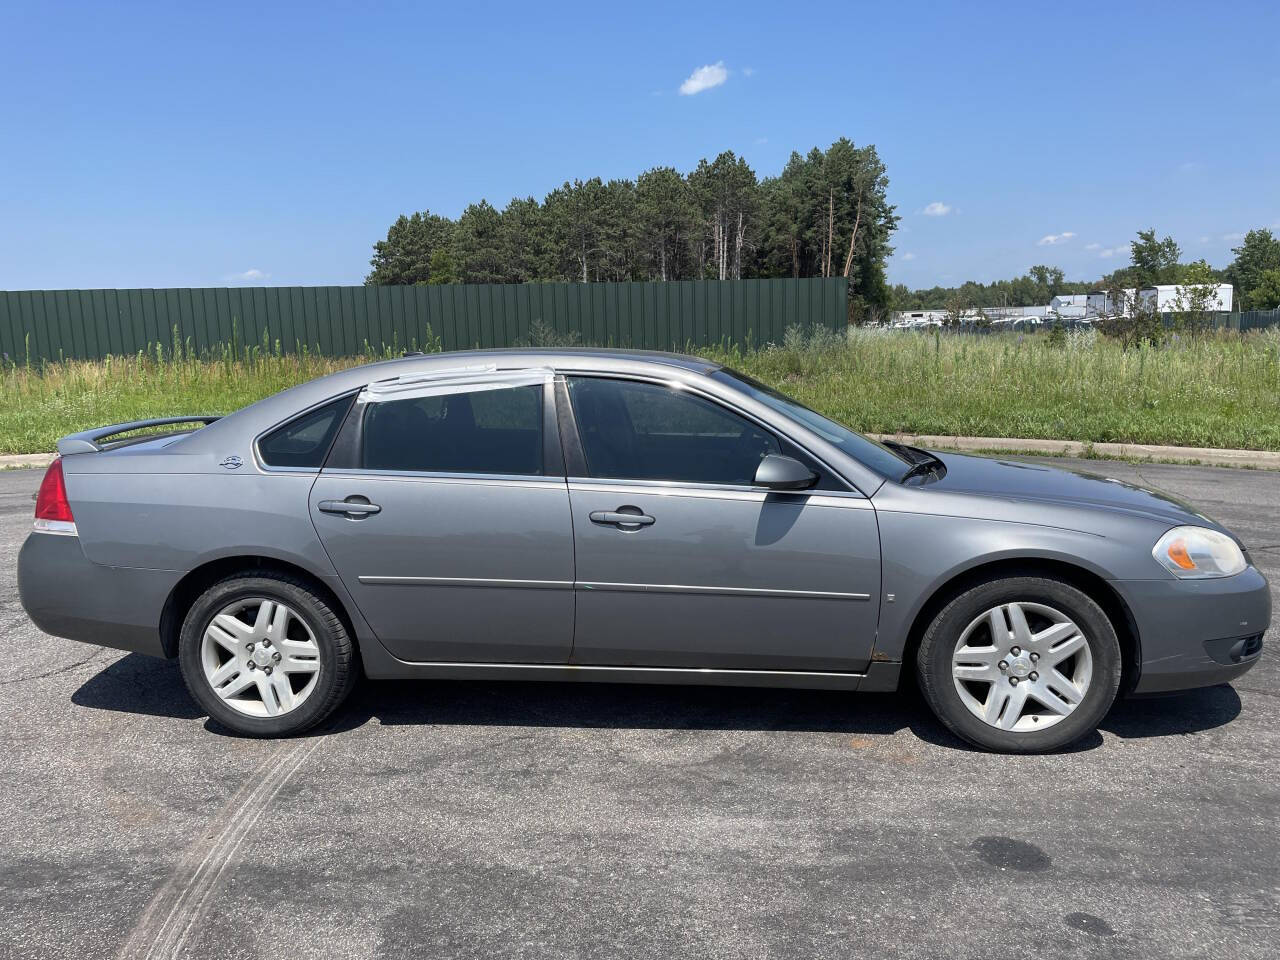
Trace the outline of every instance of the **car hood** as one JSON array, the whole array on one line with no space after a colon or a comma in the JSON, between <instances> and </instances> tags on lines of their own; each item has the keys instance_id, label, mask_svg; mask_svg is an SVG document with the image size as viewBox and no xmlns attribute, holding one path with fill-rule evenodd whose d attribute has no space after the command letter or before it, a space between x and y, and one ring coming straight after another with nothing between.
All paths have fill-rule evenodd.
<instances>
[{"instance_id":1,"label":"car hood","mask_svg":"<svg viewBox=\"0 0 1280 960\"><path fill-rule=\"evenodd\" d=\"M985 495L1001 499L1048 503L1125 513L1175 525L1180 524L1197 524L1222 529L1217 523L1197 512L1191 505L1166 493L1134 485L1098 472L1075 468L1051 467L1036 463L930 451L945 463L947 473L941 479L928 483L928 487L951 492Z\"/></svg>"}]
</instances>

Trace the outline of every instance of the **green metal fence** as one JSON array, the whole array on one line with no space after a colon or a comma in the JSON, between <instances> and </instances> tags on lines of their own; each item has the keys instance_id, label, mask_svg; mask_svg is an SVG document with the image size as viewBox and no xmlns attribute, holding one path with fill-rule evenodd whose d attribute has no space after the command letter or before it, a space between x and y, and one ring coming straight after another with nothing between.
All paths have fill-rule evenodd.
<instances>
[{"instance_id":1,"label":"green metal fence","mask_svg":"<svg viewBox=\"0 0 1280 960\"><path fill-rule=\"evenodd\" d=\"M1227 319L1223 325L1233 329L1244 331L1280 326L1280 308L1275 309L1246 311L1226 315Z\"/></svg>"},{"instance_id":2,"label":"green metal fence","mask_svg":"<svg viewBox=\"0 0 1280 960\"><path fill-rule=\"evenodd\" d=\"M1210 326L1218 330L1231 330L1241 332L1264 329L1280 325L1280 309L1233 312L1212 312L1208 314ZM1175 329L1183 322L1179 314L1171 312L1161 313L1162 322L1166 328Z\"/></svg>"},{"instance_id":3,"label":"green metal fence","mask_svg":"<svg viewBox=\"0 0 1280 960\"><path fill-rule=\"evenodd\" d=\"M14 363L64 359L96 359L174 345L200 353L264 344L290 352L304 350L337 356L419 347L436 337L446 350L527 344L536 321L564 338L576 333L582 343L667 350L729 342L755 345L780 341L789 325L821 325L840 330L846 325L846 280L835 278L570 284L205 288L0 291L0 350Z\"/></svg>"}]
</instances>

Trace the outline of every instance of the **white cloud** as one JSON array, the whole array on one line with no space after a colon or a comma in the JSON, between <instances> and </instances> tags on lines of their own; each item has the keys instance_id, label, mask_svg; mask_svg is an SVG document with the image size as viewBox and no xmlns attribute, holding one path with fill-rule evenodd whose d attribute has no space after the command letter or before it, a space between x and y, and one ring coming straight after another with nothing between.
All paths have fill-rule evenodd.
<instances>
[{"instance_id":1,"label":"white cloud","mask_svg":"<svg viewBox=\"0 0 1280 960\"><path fill-rule=\"evenodd\" d=\"M922 211L924 215L931 216L944 216L952 212L952 207L940 201L935 201L927 205Z\"/></svg>"},{"instance_id":2,"label":"white cloud","mask_svg":"<svg viewBox=\"0 0 1280 960\"><path fill-rule=\"evenodd\" d=\"M251 283L264 281L270 278L271 275L257 268L251 268L242 272L230 274L224 277L225 282L230 282Z\"/></svg>"},{"instance_id":3,"label":"white cloud","mask_svg":"<svg viewBox=\"0 0 1280 960\"><path fill-rule=\"evenodd\" d=\"M1131 248L1128 244L1124 244L1114 247L1101 249L1099 252L1099 258L1111 258L1115 256L1130 253Z\"/></svg>"},{"instance_id":4,"label":"white cloud","mask_svg":"<svg viewBox=\"0 0 1280 960\"><path fill-rule=\"evenodd\" d=\"M916 254L912 252L906 252L901 255L901 259L904 261L910 261L916 259Z\"/></svg>"},{"instance_id":5,"label":"white cloud","mask_svg":"<svg viewBox=\"0 0 1280 960\"><path fill-rule=\"evenodd\" d=\"M1094 242L1085 245L1085 250L1097 250L1101 248L1101 244Z\"/></svg>"},{"instance_id":6,"label":"white cloud","mask_svg":"<svg viewBox=\"0 0 1280 960\"><path fill-rule=\"evenodd\" d=\"M1210 241L1210 237L1206 235L1199 238L1199 242L1202 244L1206 244Z\"/></svg>"},{"instance_id":7,"label":"white cloud","mask_svg":"<svg viewBox=\"0 0 1280 960\"><path fill-rule=\"evenodd\" d=\"M742 73L744 77L749 77L753 76L756 72L755 68L751 67L746 67L742 69Z\"/></svg>"},{"instance_id":8,"label":"white cloud","mask_svg":"<svg viewBox=\"0 0 1280 960\"><path fill-rule=\"evenodd\" d=\"M724 84L728 78L728 72L722 59L714 64L701 66L694 70L691 74L680 86L679 93L688 96L697 94L704 91Z\"/></svg>"},{"instance_id":9,"label":"white cloud","mask_svg":"<svg viewBox=\"0 0 1280 960\"><path fill-rule=\"evenodd\" d=\"M1058 234L1052 234L1042 237L1037 243L1037 245L1054 245L1063 243L1075 237L1076 233L1069 231Z\"/></svg>"},{"instance_id":10,"label":"white cloud","mask_svg":"<svg viewBox=\"0 0 1280 960\"><path fill-rule=\"evenodd\" d=\"M754 144L758 145L768 144L768 138L763 136L755 139Z\"/></svg>"},{"instance_id":11,"label":"white cloud","mask_svg":"<svg viewBox=\"0 0 1280 960\"><path fill-rule=\"evenodd\" d=\"M1244 240L1245 234L1241 232L1226 233L1222 236L1222 240L1226 242L1238 242Z\"/></svg>"}]
</instances>

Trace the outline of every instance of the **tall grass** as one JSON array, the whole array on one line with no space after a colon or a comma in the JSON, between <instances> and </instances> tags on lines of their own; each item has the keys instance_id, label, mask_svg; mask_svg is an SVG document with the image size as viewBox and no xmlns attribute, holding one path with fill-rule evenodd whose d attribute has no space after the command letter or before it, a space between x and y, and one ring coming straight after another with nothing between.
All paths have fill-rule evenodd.
<instances>
[{"instance_id":1,"label":"tall grass","mask_svg":"<svg viewBox=\"0 0 1280 960\"><path fill-rule=\"evenodd\" d=\"M847 338L829 331L791 331L783 343L756 350L725 346L701 352L773 385L821 411L862 431L1135 442L1280 450L1280 330L1242 335L1228 333L1125 352L1116 343L1085 335L1071 336L1063 346L1050 345L1044 336L997 335L977 336L853 330ZM251 346L229 346L216 356L197 356L180 344L98 362L69 361L40 367L8 363L0 373L0 454L49 451L59 436L97 425L152 417L229 412L286 387L353 365L399 354L398 348L367 349L362 356L332 359L302 351L285 354L277 341ZM426 349L439 349L428 330Z\"/></svg>"},{"instance_id":2,"label":"tall grass","mask_svg":"<svg viewBox=\"0 0 1280 960\"><path fill-rule=\"evenodd\" d=\"M51 451L58 437L95 426L156 417L227 413L291 386L359 364L400 356L400 347L366 348L359 357L333 358L316 355L303 346L295 352L285 353L280 342L264 338L262 345L227 344L216 354L200 356L180 342L101 361L66 361L41 365L11 363L0 366L0 454ZM439 351L439 343L428 326L424 342L426 350Z\"/></svg>"},{"instance_id":3,"label":"tall grass","mask_svg":"<svg viewBox=\"0 0 1280 960\"><path fill-rule=\"evenodd\" d=\"M1042 334L977 336L853 330L847 340L832 342L828 334L749 354L735 350L717 351L712 356L778 387L828 415L865 431L1110 441L1280 450L1280 330L1244 335L1227 333L1195 339L1173 338L1161 347L1124 351L1114 342L1086 334L1069 337L1063 347L1052 346Z\"/></svg>"}]
</instances>

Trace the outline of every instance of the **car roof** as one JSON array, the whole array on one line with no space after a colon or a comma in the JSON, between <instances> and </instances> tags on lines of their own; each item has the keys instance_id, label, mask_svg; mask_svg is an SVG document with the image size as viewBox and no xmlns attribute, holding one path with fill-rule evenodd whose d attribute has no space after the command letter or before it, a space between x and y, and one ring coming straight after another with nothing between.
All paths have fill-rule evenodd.
<instances>
[{"instance_id":1,"label":"car roof","mask_svg":"<svg viewBox=\"0 0 1280 960\"><path fill-rule=\"evenodd\" d=\"M629 360L671 365L700 373L709 373L719 368L720 364L700 357L671 352L633 349L589 347L529 347L521 348L482 349L433 354L414 354L388 361L384 361L368 366L391 367L403 364L420 364L424 360L440 361L484 359L491 360L533 361L538 365L556 366L582 358L613 360Z\"/></svg>"},{"instance_id":2,"label":"car roof","mask_svg":"<svg viewBox=\"0 0 1280 960\"><path fill-rule=\"evenodd\" d=\"M669 352L589 347L551 348L529 347L525 348L481 349L425 354L408 354L402 357L359 366L313 381L318 384L344 376L366 381L418 374L428 375L439 369L492 364L500 368L543 367L621 372L626 371L638 372L650 365L659 365L696 375L709 374L720 368L720 364L703 358Z\"/></svg>"},{"instance_id":3,"label":"car roof","mask_svg":"<svg viewBox=\"0 0 1280 960\"><path fill-rule=\"evenodd\" d=\"M703 358L666 352L607 348L514 348L510 349L487 349L411 355L352 367L294 386L233 413L190 436L182 445L191 452L216 443L224 443L228 431L245 431L254 435L330 399L375 381L418 374L427 375L435 370L490 363L502 367L547 367L621 373L641 373L657 364L686 377L709 374L720 368L719 364Z\"/></svg>"}]
</instances>

